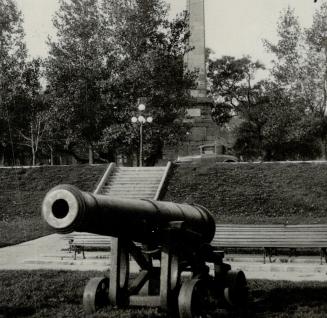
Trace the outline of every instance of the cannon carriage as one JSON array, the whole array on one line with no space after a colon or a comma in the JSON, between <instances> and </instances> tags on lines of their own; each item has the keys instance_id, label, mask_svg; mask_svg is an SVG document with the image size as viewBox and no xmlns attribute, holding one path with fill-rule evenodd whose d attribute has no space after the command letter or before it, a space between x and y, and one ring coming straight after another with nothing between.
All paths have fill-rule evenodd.
<instances>
[{"instance_id":1,"label":"cannon carriage","mask_svg":"<svg viewBox=\"0 0 327 318\"><path fill-rule=\"evenodd\" d=\"M60 185L47 192L42 204L42 215L47 224L58 233L89 232L113 237L111 247L111 264L109 277L100 277L92 278L85 287L83 298L84 309L88 314L108 305L120 307L134 306L147 307L158 307L182 318L205 317L213 298L224 308L237 308L242 311L246 306L247 294L246 278L242 271L232 271L230 265L223 262L223 253L210 245L215 233L215 222L208 210L201 206L150 200L125 199L83 192L72 185ZM140 269L135 278L130 276L131 257L137 263Z\"/></svg>"}]
</instances>

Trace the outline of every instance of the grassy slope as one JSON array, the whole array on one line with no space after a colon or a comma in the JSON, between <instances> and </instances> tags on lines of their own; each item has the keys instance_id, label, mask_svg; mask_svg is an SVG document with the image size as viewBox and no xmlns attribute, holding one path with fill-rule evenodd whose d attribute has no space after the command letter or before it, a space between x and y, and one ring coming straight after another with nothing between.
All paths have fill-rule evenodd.
<instances>
[{"instance_id":1,"label":"grassy slope","mask_svg":"<svg viewBox=\"0 0 327 318\"><path fill-rule=\"evenodd\" d=\"M316 223L327 222L327 193L326 189L327 179L327 164L317 164L301 163L297 164L265 163L261 164L222 164L209 167L178 167L174 172L165 197L166 200L174 200L178 202L194 202L207 207L215 214L218 222L245 223Z\"/></svg>"},{"instance_id":2,"label":"grassy slope","mask_svg":"<svg viewBox=\"0 0 327 318\"><path fill-rule=\"evenodd\" d=\"M218 222L247 223L310 223L327 222L326 208L327 202L326 182L327 178L327 164L288 164L273 163L269 164L221 164L212 166L192 167L181 167L175 168L170 180L164 199L179 202L197 203L207 207L215 214ZM92 191L105 171L107 165L92 166L84 165L57 167L42 167L31 169L0 169L0 246L13 244L46 235L49 231L40 218L40 205L45 194L51 187L61 183L68 183L73 184L86 191Z\"/></svg>"},{"instance_id":3,"label":"grassy slope","mask_svg":"<svg viewBox=\"0 0 327 318\"><path fill-rule=\"evenodd\" d=\"M61 183L67 183L75 185L86 191L93 191L107 167L106 165L93 166L85 165L77 165L79 166L48 167L44 167L25 169L0 169L0 246L13 244L42 236L50 233L40 216L40 206L43 198L47 191L54 186Z\"/></svg>"},{"instance_id":4,"label":"grassy slope","mask_svg":"<svg viewBox=\"0 0 327 318\"><path fill-rule=\"evenodd\" d=\"M0 317L28 317L39 318L54 317L71 318L84 317L82 302L82 296L85 284L91 276L104 276L100 273L87 272L41 271L0 271ZM250 298L258 301L250 304L250 310L249 317L281 317L285 318L298 317L323 318L327 313L327 302L326 283L310 282L300 283L263 281L249 281L250 292ZM111 309L99 312L91 317L106 318L121 317L128 318L162 318L167 316L156 309L123 310ZM221 317L218 313L213 317Z\"/></svg>"}]
</instances>

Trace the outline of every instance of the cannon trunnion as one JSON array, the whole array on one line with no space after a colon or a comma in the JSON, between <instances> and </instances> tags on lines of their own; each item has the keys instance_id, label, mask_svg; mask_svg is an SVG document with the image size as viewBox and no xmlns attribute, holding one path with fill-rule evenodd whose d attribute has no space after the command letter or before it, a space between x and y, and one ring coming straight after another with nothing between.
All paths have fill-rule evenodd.
<instances>
[{"instance_id":1,"label":"cannon trunnion","mask_svg":"<svg viewBox=\"0 0 327 318\"><path fill-rule=\"evenodd\" d=\"M231 267L223 262L223 252L217 251L210 245L215 233L215 222L208 210L201 206L149 200L125 199L87 193L69 185L62 185L49 190L42 203L42 215L47 224L59 233L68 233L76 231L112 236L110 277L97 277L90 280L84 291L83 302L86 313L92 313L102 307L109 305L121 307L134 306L160 307L182 318L202 317L212 306L212 299L216 299L219 306L241 310L245 308L247 293L246 279L244 273L231 271ZM130 276L130 260L131 256L140 268L138 275L132 280ZM213 275L210 275L208 263L212 263ZM142 243L141 247L134 242Z\"/></svg>"}]
</instances>

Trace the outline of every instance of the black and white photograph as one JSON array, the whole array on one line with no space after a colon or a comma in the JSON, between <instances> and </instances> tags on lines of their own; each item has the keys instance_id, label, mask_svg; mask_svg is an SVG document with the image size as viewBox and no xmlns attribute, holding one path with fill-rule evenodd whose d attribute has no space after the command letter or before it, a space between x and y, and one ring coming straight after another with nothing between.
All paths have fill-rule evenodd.
<instances>
[{"instance_id":1,"label":"black and white photograph","mask_svg":"<svg viewBox=\"0 0 327 318\"><path fill-rule=\"evenodd\" d=\"M327 318L327 0L0 0L0 318L219 318Z\"/></svg>"}]
</instances>

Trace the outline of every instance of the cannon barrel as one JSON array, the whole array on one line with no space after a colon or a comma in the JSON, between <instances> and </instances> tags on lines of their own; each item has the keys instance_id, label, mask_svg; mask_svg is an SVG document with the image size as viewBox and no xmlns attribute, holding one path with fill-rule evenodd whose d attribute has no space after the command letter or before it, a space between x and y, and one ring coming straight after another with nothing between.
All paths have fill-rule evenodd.
<instances>
[{"instance_id":1,"label":"cannon barrel","mask_svg":"<svg viewBox=\"0 0 327 318\"><path fill-rule=\"evenodd\" d=\"M208 243L212 241L215 231L215 222L209 211L201 206L143 199L128 199L113 197L105 195L97 195L81 191L74 186L68 185L59 185L50 190L46 195L42 204L42 215L47 224L58 233L69 233L74 231L81 232L86 232L128 239L144 243L160 243L164 236L165 231L172 224L181 224L183 228L190 233L194 233L201 241Z\"/></svg>"}]
</instances>

